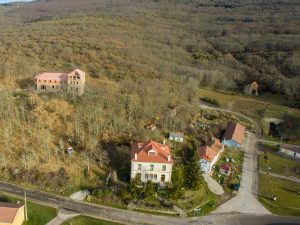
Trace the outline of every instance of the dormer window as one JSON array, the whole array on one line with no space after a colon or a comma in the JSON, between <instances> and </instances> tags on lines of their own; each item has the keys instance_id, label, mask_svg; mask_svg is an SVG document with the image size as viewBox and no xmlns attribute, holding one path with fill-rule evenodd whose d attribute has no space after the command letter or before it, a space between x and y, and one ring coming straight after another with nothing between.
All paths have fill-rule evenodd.
<instances>
[{"instance_id":1,"label":"dormer window","mask_svg":"<svg viewBox=\"0 0 300 225\"><path fill-rule=\"evenodd\" d=\"M148 155L151 156L156 156L156 151L152 149L148 151Z\"/></svg>"}]
</instances>

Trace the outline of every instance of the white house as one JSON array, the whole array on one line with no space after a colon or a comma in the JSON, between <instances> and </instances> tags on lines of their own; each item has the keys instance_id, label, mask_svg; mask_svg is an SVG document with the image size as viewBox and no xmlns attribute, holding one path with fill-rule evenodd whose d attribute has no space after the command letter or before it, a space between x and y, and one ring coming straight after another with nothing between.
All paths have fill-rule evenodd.
<instances>
[{"instance_id":1,"label":"white house","mask_svg":"<svg viewBox=\"0 0 300 225\"><path fill-rule=\"evenodd\" d=\"M163 184L166 182L170 182L171 178L173 162L170 151L169 146L155 142L151 140L145 143L132 143L131 148L131 179L135 178L136 176L140 176L142 182L152 181L153 182Z\"/></svg>"},{"instance_id":2,"label":"white house","mask_svg":"<svg viewBox=\"0 0 300 225\"><path fill-rule=\"evenodd\" d=\"M171 132L169 135L169 140L172 141L179 142L183 142L184 138L184 134L180 133Z\"/></svg>"},{"instance_id":3,"label":"white house","mask_svg":"<svg viewBox=\"0 0 300 225\"><path fill-rule=\"evenodd\" d=\"M200 159L199 162L201 168L204 173L211 173L213 166L218 160L221 154L224 150L224 145L220 143L220 140L214 137L213 144L209 146L202 146L198 147L198 155Z\"/></svg>"},{"instance_id":4,"label":"white house","mask_svg":"<svg viewBox=\"0 0 300 225\"><path fill-rule=\"evenodd\" d=\"M286 144L282 144L280 147L280 152L287 155L298 158L300 158L300 146L290 145Z\"/></svg>"}]
</instances>

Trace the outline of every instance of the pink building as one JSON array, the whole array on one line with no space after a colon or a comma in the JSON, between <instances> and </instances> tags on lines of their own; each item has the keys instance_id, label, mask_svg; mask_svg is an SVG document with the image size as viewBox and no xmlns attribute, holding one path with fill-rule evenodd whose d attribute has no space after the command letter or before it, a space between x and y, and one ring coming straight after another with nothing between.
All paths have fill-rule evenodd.
<instances>
[{"instance_id":1,"label":"pink building","mask_svg":"<svg viewBox=\"0 0 300 225\"><path fill-rule=\"evenodd\" d=\"M82 95L84 91L85 85L85 74L82 70L77 69L69 73L53 73L45 72L40 74L35 77L36 80L37 90L43 92L55 92L53 93L65 92L72 93L78 95Z\"/></svg>"}]
</instances>

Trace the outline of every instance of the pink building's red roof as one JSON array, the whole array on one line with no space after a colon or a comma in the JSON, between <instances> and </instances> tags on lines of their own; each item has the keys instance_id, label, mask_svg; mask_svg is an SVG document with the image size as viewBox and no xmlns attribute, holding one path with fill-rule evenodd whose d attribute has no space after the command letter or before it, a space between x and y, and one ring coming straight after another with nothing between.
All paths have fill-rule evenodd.
<instances>
[{"instance_id":1,"label":"pink building's red roof","mask_svg":"<svg viewBox=\"0 0 300 225\"><path fill-rule=\"evenodd\" d=\"M46 72L42 73L36 76L35 78L39 80L51 80L62 81L66 81L67 79L67 74L65 73L53 73Z\"/></svg>"},{"instance_id":2,"label":"pink building's red roof","mask_svg":"<svg viewBox=\"0 0 300 225\"><path fill-rule=\"evenodd\" d=\"M158 143L151 140L145 143L132 143L131 146L131 162L139 162L158 163L166 163L173 164L173 162L170 151L169 146ZM156 154L154 155L150 155L147 153L151 150L154 150ZM137 159L135 159L135 154L137 154ZM168 156L170 156L170 161L168 161Z\"/></svg>"}]
</instances>

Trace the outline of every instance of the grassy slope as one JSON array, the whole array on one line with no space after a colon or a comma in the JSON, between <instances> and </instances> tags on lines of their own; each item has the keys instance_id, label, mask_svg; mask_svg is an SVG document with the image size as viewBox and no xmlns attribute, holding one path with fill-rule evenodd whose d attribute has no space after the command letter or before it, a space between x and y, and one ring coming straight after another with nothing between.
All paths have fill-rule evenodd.
<instances>
[{"instance_id":1,"label":"grassy slope","mask_svg":"<svg viewBox=\"0 0 300 225\"><path fill-rule=\"evenodd\" d=\"M267 167L271 167L271 172L285 176L292 176L300 178L300 174L298 173L296 173L296 168L300 169L300 163L298 163L295 161L284 158L271 153L269 153L268 156L269 160L268 165L266 162L263 155L260 155L259 158L259 168L264 171L267 171Z\"/></svg>"},{"instance_id":2,"label":"grassy slope","mask_svg":"<svg viewBox=\"0 0 300 225\"><path fill-rule=\"evenodd\" d=\"M109 221L102 220L89 217L85 216L78 216L74 218L73 218L68 221L63 223L62 225L122 225L119 223L117 223Z\"/></svg>"},{"instance_id":3,"label":"grassy slope","mask_svg":"<svg viewBox=\"0 0 300 225\"><path fill-rule=\"evenodd\" d=\"M28 201L27 203L28 209L28 221L26 221L22 224L25 225L43 225L45 224L54 218L57 214L57 210L53 208ZM23 199L20 199L6 195L0 194L0 201L9 202L15 202L20 201L23 205L24 203Z\"/></svg>"},{"instance_id":4,"label":"grassy slope","mask_svg":"<svg viewBox=\"0 0 300 225\"><path fill-rule=\"evenodd\" d=\"M264 206L268 208L271 212L276 214L285 215L300 216L300 196L295 192L300 190L300 184L276 178L269 177L266 175L259 174L259 185L260 199ZM277 196L277 200L275 202L270 199L271 195Z\"/></svg>"}]
</instances>

